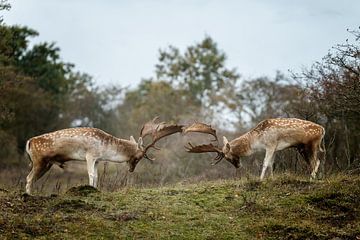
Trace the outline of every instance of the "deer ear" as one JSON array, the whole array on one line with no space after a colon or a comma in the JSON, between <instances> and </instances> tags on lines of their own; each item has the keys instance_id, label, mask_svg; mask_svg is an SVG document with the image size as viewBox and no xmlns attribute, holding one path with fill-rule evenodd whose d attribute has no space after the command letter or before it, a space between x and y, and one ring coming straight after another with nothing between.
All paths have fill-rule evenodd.
<instances>
[{"instance_id":1,"label":"deer ear","mask_svg":"<svg viewBox=\"0 0 360 240\"><path fill-rule=\"evenodd\" d=\"M225 147L225 152L231 151L230 150L230 145L226 137L224 135L223 138L223 143Z\"/></svg>"},{"instance_id":2,"label":"deer ear","mask_svg":"<svg viewBox=\"0 0 360 240\"><path fill-rule=\"evenodd\" d=\"M224 135L223 138L223 142L224 146L228 144L228 141L226 137Z\"/></svg>"},{"instance_id":3,"label":"deer ear","mask_svg":"<svg viewBox=\"0 0 360 240\"><path fill-rule=\"evenodd\" d=\"M133 136L130 136L130 141L134 143L136 143L136 141Z\"/></svg>"},{"instance_id":4,"label":"deer ear","mask_svg":"<svg viewBox=\"0 0 360 240\"><path fill-rule=\"evenodd\" d=\"M142 137L139 137L137 144L138 144L138 149L142 149L143 147L143 141Z\"/></svg>"},{"instance_id":5,"label":"deer ear","mask_svg":"<svg viewBox=\"0 0 360 240\"><path fill-rule=\"evenodd\" d=\"M224 146L226 146L226 152L229 152L230 150L230 144L228 143Z\"/></svg>"}]
</instances>

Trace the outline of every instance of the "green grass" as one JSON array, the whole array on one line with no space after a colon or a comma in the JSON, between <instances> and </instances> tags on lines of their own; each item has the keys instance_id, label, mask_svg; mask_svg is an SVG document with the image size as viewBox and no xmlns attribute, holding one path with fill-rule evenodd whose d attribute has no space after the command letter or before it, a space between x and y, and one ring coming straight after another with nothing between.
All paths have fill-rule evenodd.
<instances>
[{"instance_id":1,"label":"green grass","mask_svg":"<svg viewBox=\"0 0 360 240\"><path fill-rule=\"evenodd\" d=\"M360 239L360 176L337 176L319 181L309 181L299 177L289 176L279 176L263 182L252 180L234 180L207 182L202 182L195 184L180 184L172 186L155 188L125 188L118 192L101 192L90 187L84 186L70 189L66 194L47 196L31 196L20 193L0 190L0 204L2 213L0 217L0 239L27 238L50 239L87 239L91 238L102 239L248 239L337 239Z\"/></svg>"}]
</instances>

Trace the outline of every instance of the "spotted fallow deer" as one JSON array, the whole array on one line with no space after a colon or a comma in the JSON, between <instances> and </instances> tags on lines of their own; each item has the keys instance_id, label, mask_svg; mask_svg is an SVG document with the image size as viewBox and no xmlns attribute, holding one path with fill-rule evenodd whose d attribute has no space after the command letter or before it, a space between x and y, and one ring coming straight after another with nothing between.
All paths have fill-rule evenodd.
<instances>
[{"instance_id":1,"label":"spotted fallow deer","mask_svg":"<svg viewBox=\"0 0 360 240\"><path fill-rule=\"evenodd\" d=\"M240 157L244 156L248 156L258 151L265 150L265 156L260 179L263 180L267 169L270 168L270 174L273 175L273 170L274 152L288 148L295 147L309 165L311 169L311 178L315 179L320 163L318 156L318 152L324 152L325 150L323 139L325 132L324 127L309 121L292 118L279 118L275 119L268 119L261 122L254 128L248 132L229 142L226 137L223 137L223 148L209 144L195 146L190 143L186 147L188 152L194 153L213 152L217 153L212 165L216 164L224 158L238 168L240 167ZM207 133L213 135L217 141L216 131L209 125L201 123L196 123L182 130L184 133L193 132Z\"/></svg>"},{"instance_id":2,"label":"spotted fallow deer","mask_svg":"<svg viewBox=\"0 0 360 240\"><path fill-rule=\"evenodd\" d=\"M151 160L155 160L147 156L147 152L151 147L156 148L155 143L160 139L166 136L182 131L182 126L164 123L155 123L157 117L143 126L137 143L131 135L130 140L120 139L113 136L99 129L84 127L64 129L34 137L28 140L26 144L26 153L30 156L32 163L32 171L27 175L26 192L30 195L32 184L44 175L54 164L63 168L65 163L72 160L82 161L86 161L89 178L89 184L96 188L98 179L97 168L98 161L107 161L119 163L126 162L129 168L129 172L133 172L137 164L143 157ZM146 148L143 144L143 138L149 135L152 135L152 141Z\"/></svg>"}]
</instances>

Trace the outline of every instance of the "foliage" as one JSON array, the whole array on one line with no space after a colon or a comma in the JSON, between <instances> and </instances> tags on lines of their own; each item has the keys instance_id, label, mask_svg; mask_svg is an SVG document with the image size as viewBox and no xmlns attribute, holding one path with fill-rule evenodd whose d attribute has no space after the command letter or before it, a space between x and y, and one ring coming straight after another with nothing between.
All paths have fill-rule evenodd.
<instances>
[{"instance_id":1,"label":"foliage","mask_svg":"<svg viewBox=\"0 0 360 240\"><path fill-rule=\"evenodd\" d=\"M60 57L60 49L53 44L45 43L36 44L32 47L29 47L30 38L37 36L37 32L26 27L0 25L0 74L0 126L3 137L15 139L16 148L23 149L27 139L35 135L61 128L71 126L75 120L81 121L83 125L89 125L100 124L106 112L101 108L104 100L99 90L92 86L92 78L86 75L78 74L73 72L73 65L62 61ZM6 148L11 146L5 146L0 152L1 157L9 152ZM0 164L6 164L10 163L2 158ZM11 156L16 159L16 155Z\"/></svg>"},{"instance_id":2,"label":"foliage","mask_svg":"<svg viewBox=\"0 0 360 240\"><path fill-rule=\"evenodd\" d=\"M330 52L324 57L322 62L317 62L310 70L303 73L303 77L308 81L308 85L311 91L311 96L313 100L320 103L320 110L330 118L346 118L351 121L355 120L356 122L360 117L360 30L350 32L354 35L355 43L351 43L348 41L344 44L340 44L334 47L332 52Z\"/></svg>"},{"instance_id":3,"label":"foliage","mask_svg":"<svg viewBox=\"0 0 360 240\"><path fill-rule=\"evenodd\" d=\"M182 90L188 91L190 97L200 103L206 95L207 91L220 91L228 81L236 81L239 79L239 75L235 69L228 69L225 65L226 57L225 53L219 50L216 43L209 37L205 37L201 42L187 48L182 55L178 48L171 46L166 50L160 50L159 62L156 66L156 78L174 84Z\"/></svg>"},{"instance_id":4,"label":"foliage","mask_svg":"<svg viewBox=\"0 0 360 240\"><path fill-rule=\"evenodd\" d=\"M242 84L238 91L238 99L242 102L237 105L242 107L238 110L239 118L244 117L250 120L251 123L256 123L268 118L283 117L291 117L289 116L299 115L295 113L296 109L295 105L303 102L302 88L279 72L278 72L274 79L270 79L267 77L262 77L245 81ZM303 118L307 119L306 116L296 116Z\"/></svg>"}]
</instances>

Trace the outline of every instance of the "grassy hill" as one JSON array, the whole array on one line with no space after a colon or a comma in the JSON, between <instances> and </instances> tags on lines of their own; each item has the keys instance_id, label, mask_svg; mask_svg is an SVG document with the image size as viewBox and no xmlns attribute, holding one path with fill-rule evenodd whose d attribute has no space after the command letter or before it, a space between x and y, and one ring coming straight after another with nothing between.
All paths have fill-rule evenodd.
<instances>
[{"instance_id":1,"label":"grassy hill","mask_svg":"<svg viewBox=\"0 0 360 240\"><path fill-rule=\"evenodd\" d=\"M360 176L338 176L319 181L309 181L299 177L289 176L279 176L264 182L252 180L201 182L197 184L182 184L158 188L125 188L119 192L100 192L88 186L82 186L70 189L66 194L55 196L31 196L0 189L0 239L6 238L77 239L99 238L104 239L124 238L149 239L269 239L360 239Z\"/></svg>"}]
</instances>

